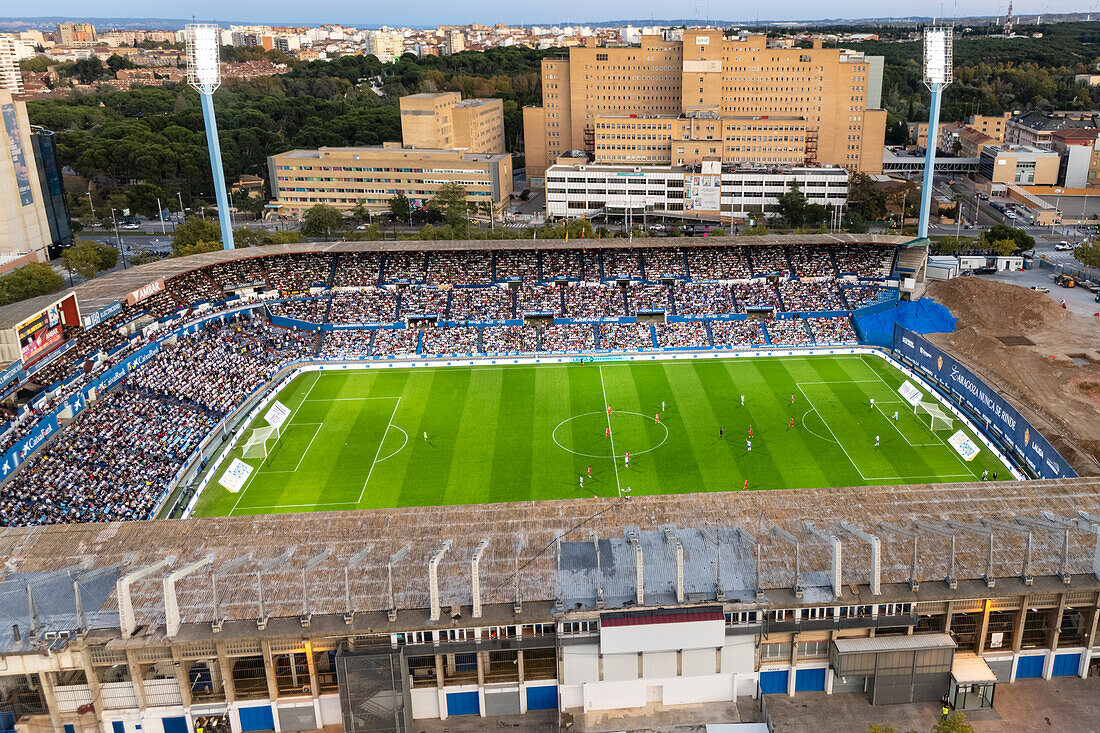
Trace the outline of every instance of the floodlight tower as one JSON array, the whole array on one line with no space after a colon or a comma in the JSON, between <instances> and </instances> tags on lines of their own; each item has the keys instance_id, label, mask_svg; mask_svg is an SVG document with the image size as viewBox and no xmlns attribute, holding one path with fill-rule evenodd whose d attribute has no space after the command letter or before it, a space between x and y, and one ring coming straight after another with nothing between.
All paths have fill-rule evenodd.
<instances>
[{"instance_id":1,"label":"floodlight tower","mask_svg":"<svg viewBox=\"0 0 1100 733\"><path fill-rule=\"evenodd\" d=\"M224 250L234 249L234 242L215 115L211 94L220 86L220 61L219 57L220 29L217 25L201 24L187 25L186 44L188 83L199 92L201 101L221 231Z\"/></svg>"},{"instance_id":2,"label":"floodlight tower","mask_svg":"<svg viewBox=\"0 0 1100 733\"><path fill-rule=\"evenodd\" d=\"M921 205L918 222L918 237L926 238L928 234L928 225L936 151L938 140L938 126L940 114L941 91L953 81L953 41L951 28L929 27L924 30L924 82L931 93L930 113L928 127L925 162L921 195ZM905 211L902 215L903 227Z\"/></svg>"}]
</instances>

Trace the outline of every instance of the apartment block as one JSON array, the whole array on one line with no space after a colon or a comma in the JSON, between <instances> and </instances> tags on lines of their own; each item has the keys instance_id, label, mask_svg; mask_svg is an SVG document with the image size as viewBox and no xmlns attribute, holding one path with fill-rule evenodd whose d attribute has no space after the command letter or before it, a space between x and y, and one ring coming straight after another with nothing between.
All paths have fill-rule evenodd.
<instances>
[{"instance_id":1,"label":"apartment block","mask_svg":"<svg viewBox=\"0 0 1100 733\"><path fill-rule=\"evenodd\" d=\"M797 183L809 203L842 208L847 202L848 171L840 167L766 167L747 164L722 164L713 160L690 166L629 166L579 165L564 157L546 171L547 216L554 218L575 218L607 213L622 215L628 212L640 220L643 215L718 220L724 222L774 216L778 208L778 196L788 192L792 183Z\"/></svg>"},{"instance_id":2,"label":"apartment block","mask_svg":"<svg viewBox=\"0 0 1100 733\"><path fill-rule=\"evenodd\" d=\"M499 99L474 99L462 100L458 92L410 94L400 99L403 144L410 147L444 149L459 149L477 153L505 153L503 102Z\"/></svg>"},{"instance_id":3,"label":"apartment block","mask_svg":"<svg viewBox=\"0 0 1100 733\"><path fill-rule=\"evenodd\" d=\"M18 94L24 92L23 83L18 63L20 56L19 41L13 36L0 35L0 87L12 93Z\"/></svg>"},{"instance_id":4,"label":"apartment block","mask_svg":"<svg viewBox=\"0 0 1100 733\"><path fill-rule=\"evenodd\" d=\"M380 31L371 31L366 37L366 53L374 55L385 63L401 56L404 52L404 34L396 31Z\"/></svg>"},{"instance_id":5,"label":"apartment block","mask_svg":"<svg viewBox=\"0 0 1100 733\"><path fill-rule=\"evenodd\" d=\"M1094 112L1063 111L1047 112L1034 111L1011 117L1005 124L1005 143L1016 145L1048 148L1051 146L1053 133L1060 130L1073 129L1093 129L1100 128L1100 115Z\"/></svg>"},{"instance_id":6,"label":"apartment block","mask_svg":"<svg viewBox=\"0 0 1100 733\"><path fill-rule=\"evenodd\" d=\"M981 152L979 160L979 175L995 184L1030 186L1034 185L1043 186L1055 185L1058 181L1060 158L1058 153L1034 147L1008 144L997 146L987 146Z\"/></svg>"},{"instance_id":7,"label":"apartment block","mask_svg":"<svg viewBox=\"0 0 1100 733\"><path fill-rule=\"evenodd\" d=\"M569 49L568 55L545 59L542 65L543 105L524 109L524 131L528 177L537 186L548 164L569 150L581 150L598 160L630 155L641 158L631 162L645 165L679 163L679 154L673 151L673 123L684 144L684 163L694 162L686 142L701 139L725 141L714 154L726 162L757 162L766 164L821 163L874 173L881 172L886 113L880 107L882 59L850 51L822 48L819 41L810 49L769 48L765 36L726 37L721 30L687 30L679 41L643 34L639 47L607 48L593 45ZM771 137L784 132L788 140L750 140L745 138ZM698 156L710 156L709 147L700 142Z\"/></svg>"},{"instance_id":8,"label":"apartment block","mask_svg":"<svg viewBox=\"0 0 1100 733\"><path fill-rule=\"evenodd\" d=\"M294 150L268 157L270 190L281 214L297 216L314 205L325 204L350 212L361 200L368 209L378 212L388 211L391 198L403 193L416 208L431 200L442 185L452 183L463 186L468 202L484 211L488 205L499 212L512 194L512 163L510 154L470 153L462 150L409 148L395 142L370 147L321 148L317 150Z\"/></svg>"},{"instance_id":9,"label":"apartment block","mask_svg":"<svg viewBox=\"0 0 1100 733\"><path fill-rule=\"evenodd\" d=\"M94 25L87 23L59 23L56 27L56 37L58 45L91 44L97 42L97 35Z\"/></svg>"},{"instance_id":10,"label":"apartment block","mask_svg":"<svg viewBox=\"0 0 1100 733\"><path fill-rule=\"evenodd\" d=\"M1100 130L1083 128L1056 131L1052 136L1052 149L1061 157L1057 184L1066 188L1082 188L1098 185L1097 175L1100 170L1100 144L1098 140Z\"/></svg>"}]
</instances>

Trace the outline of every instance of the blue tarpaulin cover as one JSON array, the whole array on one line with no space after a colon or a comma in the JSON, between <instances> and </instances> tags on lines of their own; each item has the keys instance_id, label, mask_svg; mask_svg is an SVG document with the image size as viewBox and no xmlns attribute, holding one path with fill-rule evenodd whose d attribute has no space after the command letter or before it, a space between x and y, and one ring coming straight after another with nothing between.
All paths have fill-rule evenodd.
<instances>
[{"instance_id":1,"label":"blue tarpaulin cover","mask_svg":"<svg viewBox=\"0 0 1100 733\"><path fill-rule=\"evenodd\" d=\"M916 333L921 334L940 332L954 332L956 319L946 307L929 298L922 298L916 301L901 301L892 309L859 317L856 320L865 342L883 346L891 346L893 342L893 332L895 322Z\"/></svg>"}]
</instances>

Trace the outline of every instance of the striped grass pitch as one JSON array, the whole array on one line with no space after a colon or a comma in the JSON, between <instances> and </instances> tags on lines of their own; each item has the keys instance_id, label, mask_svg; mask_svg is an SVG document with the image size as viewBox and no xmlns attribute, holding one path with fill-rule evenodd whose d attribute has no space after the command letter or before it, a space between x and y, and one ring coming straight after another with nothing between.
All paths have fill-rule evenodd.
<instances>
[{"instance_id":1,"label":"striped grass pitch","mask_svg":"<svg viewBox=\"0 0 1100 733\"><path fill-rule=\"evenodd\" d=\"M734 490L788 488L969 481L979 478L985 469L1009 477L1008 469L986 448L968 464L945 441L951 432L933 432L896 393L905 376L878 358L859 355L500 366L312 372L299 375L278 397L293 413L266 459L249 459L254 471L240 492L232 494L213 480L195 508L198 516L523 501L528 500Z\"/></svg>"}]
</instances>

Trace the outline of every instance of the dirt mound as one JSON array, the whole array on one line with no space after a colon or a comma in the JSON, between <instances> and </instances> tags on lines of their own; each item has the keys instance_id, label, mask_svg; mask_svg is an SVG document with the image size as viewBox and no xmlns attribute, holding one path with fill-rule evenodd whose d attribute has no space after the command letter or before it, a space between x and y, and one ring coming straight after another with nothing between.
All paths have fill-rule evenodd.
<instances>
[{"instance_id":1,"label":"dirt mound","mask_svg":"<svg viewBox=\"0 0 1100 733\"><path fill-rule=\"evenodd\" d=\"M929 335L930 340L954 354L994 386L1003 388L1027 417L1084 476L1100 473L1100 406L1095 385L1100 382L1100 322L1066 311L1049 295L1015 285L976 278L962 277L929 285L927 294L950 309L958 321L955 333ZM1002 342L998 337L1025 337L1007 339L1012 346Z\"/></svg>"}]
</instances>

